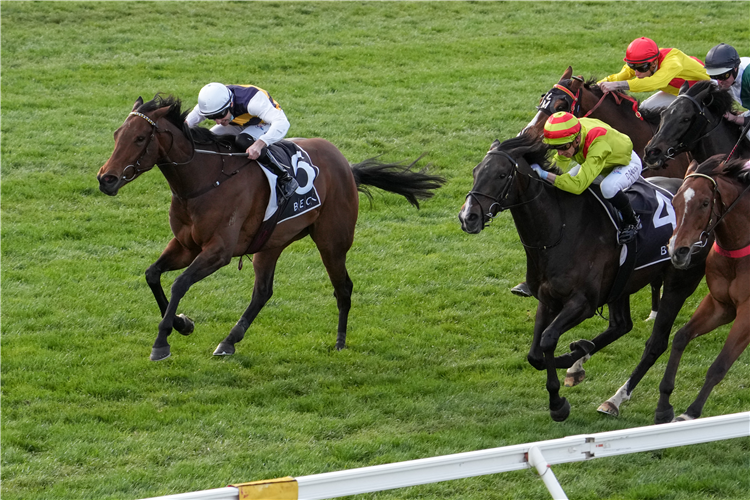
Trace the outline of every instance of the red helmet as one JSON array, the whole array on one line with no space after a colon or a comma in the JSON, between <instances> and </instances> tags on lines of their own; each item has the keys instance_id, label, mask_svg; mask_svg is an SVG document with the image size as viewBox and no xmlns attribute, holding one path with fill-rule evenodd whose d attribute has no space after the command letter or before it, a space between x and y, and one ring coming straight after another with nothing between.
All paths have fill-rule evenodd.
<instances>
[{"instance_id":1,"label":"red helmet","mask_svg":"<svg viewBox=\"0 0 750 500\"><path fill-rule=\"evenodd\" d=\"M645 37L641 37L631 42L626 51L625 62L631 64L640 64L650 62L656 59L659 54L659 49L656 43L652 40Z\"/></svg>"}]
</instances>

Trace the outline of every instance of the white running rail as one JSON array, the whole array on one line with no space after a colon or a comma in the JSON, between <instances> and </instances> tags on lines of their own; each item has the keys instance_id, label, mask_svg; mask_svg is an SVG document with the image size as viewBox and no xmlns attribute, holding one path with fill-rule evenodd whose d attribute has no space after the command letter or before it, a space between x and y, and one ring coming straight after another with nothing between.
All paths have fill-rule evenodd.
<instances>
[{"instance_id":1,"label":"white running rail","mask_svg":"<svg viewBox=\"0 0 750 500\"><path fill-rule=\"evenodd\" d=\"M247 483L210 490L157 497L150 500L309 500L326 499L517 470L535 467L554 499L567 499L564 492L550 469L552 465L709 442L750 436L750 411L721 416L585 435L570 436L564 438L429 458L298 477L291 477Z\"/></svg>"}]
</instances>

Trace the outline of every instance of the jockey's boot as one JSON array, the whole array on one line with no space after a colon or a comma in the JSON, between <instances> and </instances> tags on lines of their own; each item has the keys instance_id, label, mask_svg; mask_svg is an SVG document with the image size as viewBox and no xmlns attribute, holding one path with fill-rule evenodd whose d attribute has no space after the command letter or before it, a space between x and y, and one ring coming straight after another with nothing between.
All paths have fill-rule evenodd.
<instances>
[{"instance_id":1,"label":"jockey's boot","mask_svg":"<svg viewBox=\"0 0 750 500\"><path fill-rule=\"evenodd\" d=\"M528 285L526 282L522 282L510 289L510 291L515 295L523 297L531 297L532 294Z\"/></svg>"},{"instance_id":2,"label":"jockey's boot","mask_svg":"<svg viewBox=\"0 0 750 500\"><path fill-rule=\"evenodd\" d=\"M626 194L620 190L615 196L610 199L611 203L621 213L621 218L619 230L617 238L619 244L625 244L630 242L635 239L638 231L642 228L639 217L635 213Z\"/></svg>"},{"instance_id":3,"label":"jockey's boot","mask_svg":"<svg viewBox=\"0 0 750 500\"><path fill-rule=\"evenodd\" d=\"M271 152L267 148L263 148L263 152L257 160L277 176L277 190L279 194L279 203L281 203L285 200L290 198L299 187L297 180L291 176L288 170L279 164L279 163Z\"/></svg>"}]
</instances>

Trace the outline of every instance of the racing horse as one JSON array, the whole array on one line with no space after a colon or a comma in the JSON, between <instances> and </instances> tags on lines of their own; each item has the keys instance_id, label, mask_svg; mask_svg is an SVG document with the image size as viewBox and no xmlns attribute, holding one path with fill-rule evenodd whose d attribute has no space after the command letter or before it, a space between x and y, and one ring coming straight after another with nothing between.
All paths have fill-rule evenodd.
<instances>
[{"instance_id":1,"label":"racing horse","mask_svg":"<svg viewBox=\"0 0 750 500\"><path fill-rule=\"evenodd\" d=\"M529 165L535 163L550 169L546 156L548 149L536 136L524 134L501 143L496 140L484 158L473 170L474 183L459 214L462 229L469 234L477 234L501 211L509 209L526 254L527 280L533 295L539 300L528 361L535 369L546 370L550 414L554 421L566 420L570 412L570 403L559 395L560 383L555 369L571 367L575 362L600 350L631 330L633 325L630 313L629 296L658 278L664 281L664 290L661 307L641 360L619 392L616 406L629 398L634 388L660 355L667 349L671 327L686 298L694 292L702 278L704 269L699 254L688 269L676 270L668 259L636 270L629 276L622 293L616 298L609 297L618 271L621 248L616 241L616 233L606 212L589 191L577 196L560 190L535 175ZM609 324L607 329L591 341L583 340L570 344L571 352L555 357L555 350L561 335L590 317L606 303L609 308ZM679 186L679 181L668 179L672 183Z\"/></svg>"},{"instance_id":2,"label":"racing horse","mask_svg":"<svg viewBox=\"0 0 750 500\"><path fill-rule=\"evenodd\" d=\"M259 248L251 251L251 245L261 245L256 238L263 228L264 215L272 195L269 183L256 162L240 154L220 153L224 139L203 128L188 129L184 123L188 111L182 112L180 99L159 95L145 104L140 96L125 121L114 133L115 146L111 156L100 169L97 176L100 191L114 197L122 187L158 165L172 191L169 219L174 236L160 256L146 271L146 280L154 295L162 316L150 360L163 360L171 355L168 337L173 329L186 336L194 330L194 322L183 314L177 314L178 304L192 285L229 263L232 258L252 253L255 281L251 301L245 312L215 350L214 355L231 355L253 321L271 296L277 259L290 243L309 235L317 246L333 287L338 309L337 349L344 349L353 285L346 267L346 255L352 244L358 212L358 190L368 195L367 185L402 195L419 209L419 200L428 199L444 182L443 178L412 170L415 163L381 163L371 158L353 166L333 144L321 138L295 140L319 170L314 182L320 202L318 207L281 222ZM187 268L174 280L169 301L161 285L162 273ZM205 150L196 150L196 142L209 144L215 154Z\"/></svg>"},{"instance_id":3,"label":"racing horse","mask_svg":"<svg viewBox=\"0 0 750 500\"><path fill-rule=\"evenodd\" d=\"M593 79L585 83L581 76L572 77L572 69L569 65L556 85L542 96L537 114L523 131L532 131L541 137L544 124L551 114L561 111L569 112L578 117L588 117L601 120L629 137L633 143L633 148L642 159L645 148L653 136L659 122L660 116L657 110L640 110L638 101L622 92L611 92L605 95ZM677 155L666 164L660 165L660 172L643 171L643 177L649 177L656 175L673 178L683 178L689 163L687 155Z\"/></svg>"},{"instance_id":4,"label":"racing horse","mask_svg":"<svg viewBox=\"0 0 750 500\"><path fill-rule=\"evenodd\" d=\"M593 79L585 83L581 76L572 77L572 67L568 66L556 85L543 95L537 108L538 112L525 129L541 136L544 124L549 116L555 112L564 111L572 113L577 117L590 117L603 121L630 138L637 154L643 159L645 146L652 137L660 119L658 111L652 110L640 110L638 102L633 98L620 92L603 93ZM662 171L643 170L643 177L663 176L673 178L683 178L689 162L687 155L680 154L663 166ZM647 319L652 320L656 317L659 306L661 282L651 283L652 300L651 313Z\"/></svg>"},{"instance_id":5,"label":"racing horse","mask_svg":"<svg viewBox=\"0 0 750 500\"><path fill-rule=\"evenodd\" d=\"M744 139L740 141L741 128L723 118L724 114L732 110L734 101L728 91L720 89L709 80L698 82L688 89L683 89L676 99L664 110L658 130L645 148L644 164L647 169L660 169L669 159L687 151L700 163L717 154L728 154L739 141L735 156L743 158L750 157L750 143Z\"/></svg>"},{"instance_id":6,"label":"racing horse","mask_svg":"<svg viewBox=\"0 0 750 500\"><path fill-rule=\"evenodd\" d=\"M667 367L659 387L660 395L654 422L659 423L672 421L675 413L668 399L674 389L677 369L684 351L690 341L734 320L722 350L708 370L704 384L695 400L677 420L690 420L700 417L708 397L715 386L722 381L729 369L750 343L750 201L750 163L745 159L737 159L724 163L725 155L715 155L700 165L693 161L682 186L674 198L674 207L680 215L669 246L672 262L677 269L689 266L695 250L706 245L706 235L715 231L715 243L706 260L706 279L709 291L687 324L675 334Z\"/></svg>"}]
</instances>

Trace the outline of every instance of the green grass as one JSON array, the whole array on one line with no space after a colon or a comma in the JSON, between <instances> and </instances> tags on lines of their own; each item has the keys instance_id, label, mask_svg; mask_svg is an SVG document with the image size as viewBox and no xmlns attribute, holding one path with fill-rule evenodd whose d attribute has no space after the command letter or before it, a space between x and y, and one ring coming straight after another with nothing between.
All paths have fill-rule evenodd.
<instances>
[{"instance_id":1,"label":"green grass","mask_svg":"<svg viewBox=\"0 0 750 500\"><path fill-rule=\"evenodd\" d=\"M605 418L594 410L622 384L638 361L650 331L648 290L633 296L634 331L587 363L588 381L563 393L572 404L572 415L564 424L550 421L543 375L526 363L536 303L507 293L524 276L525 258L509 215L502 215L480 236L462 234L456 216L471 183L471 171L495 138L511 138L532 118L539 95L556 82L568 64L587 78L617 71L627 43L641 35L700 57L722 40L748 55L749 3L354 2L2 2L2 499L128 499L215 488L236 482L311 474L651 424L665 357L645 377L619 419ZM335 352L336 307L326 273L310 239L294 243L280 258L273 296L231 358L217 360L210 355L246 307L252 291L252 267L237 271L237 260L192 288L179 308L197 322L192 337L171 336L173 357L159 364L147 361L160 315L142 274L169 241L169 186L155 169L111 198L99 193L94 175L112 151L114 133L138 97L167 91L193 106L200 87L210 81L257 84L279 100L292 124L289 135L330 139L353 163L382 153L387 161L415 158L422 153L448 184L418 212L396 195L377 193L371 205L364 197L348 267L355 285L347 351ZM735 440L556 466L554 471L570 498L661 499L750 499L750 439ZM541 481L530 470L364 495L357 498L550 498ZM681 412L693 400L726 335L727 327L692 342L683 361L672 403ZM745 352L709 399L704 416L750 410L750 366ZM595 336L606 324L596 317L564 336L561 343ZM675 325L684 325L707 290L704 284L684 307ZM163 279L167 291L177 272Z\"/></svg>"}]
</instances>

